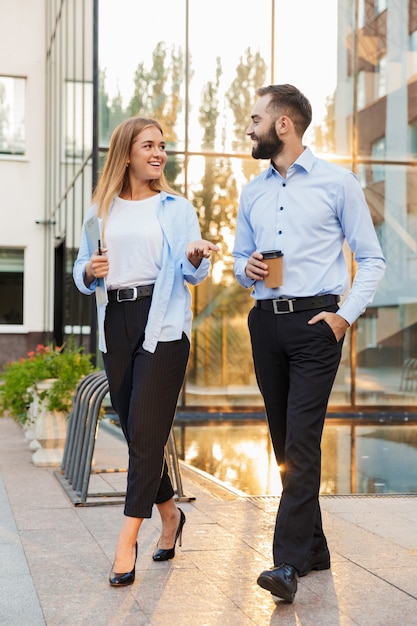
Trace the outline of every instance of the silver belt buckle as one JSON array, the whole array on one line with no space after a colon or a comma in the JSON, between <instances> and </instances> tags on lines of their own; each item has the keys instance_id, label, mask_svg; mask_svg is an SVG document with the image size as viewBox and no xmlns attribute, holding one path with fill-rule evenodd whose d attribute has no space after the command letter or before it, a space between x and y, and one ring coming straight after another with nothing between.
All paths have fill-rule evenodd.
<instances>
[{"instance_id":1,"label":"silver belt buckle","mask_svg":"<svg viewBox=\"0 0 417 626\"><path fill-rule=\"evenodd\" d=\"M133 287L129 288L119 289L117 292L117 302L128 301L133 301L137 299L137 287ZM124 291L127 289L131 289L133 293L132 297L128 298L123 298L121 300L119 296L120 292L120 291Z\"/></svg>"},{"instance_id":2,"label":"silver belt buckle","mask_svg":"<svg viewBox=\"0 0 417 626\"><path fill-rule=\"evenodd\" d=\"M289 300L272 300L274 314L285 314L294 312L293 300L291 299L287 299ZM288 311L279 311L278 308L278 303L281 303L284 302L288 303Z\"/></svg>"}]
</instances>

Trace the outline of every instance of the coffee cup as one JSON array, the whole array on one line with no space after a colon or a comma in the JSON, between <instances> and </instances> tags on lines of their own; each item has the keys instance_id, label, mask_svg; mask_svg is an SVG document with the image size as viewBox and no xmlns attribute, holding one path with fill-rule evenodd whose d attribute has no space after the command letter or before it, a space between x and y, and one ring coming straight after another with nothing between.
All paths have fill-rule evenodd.
<instances>
[{"instance_id":1,"label":"coffee cup","mask_svg":"<svg viewBox=\"0 0 417 626\"><path fill-rule=\"evenodd\" d=\"M261 252L263 256L263 262L268 265L268 275L264 277L264 283L266 287L271 288L276 288L282 285L283 279L283 255L282 251L278 250L273 250L269 251Z\"/></svg>"}]
</instances>

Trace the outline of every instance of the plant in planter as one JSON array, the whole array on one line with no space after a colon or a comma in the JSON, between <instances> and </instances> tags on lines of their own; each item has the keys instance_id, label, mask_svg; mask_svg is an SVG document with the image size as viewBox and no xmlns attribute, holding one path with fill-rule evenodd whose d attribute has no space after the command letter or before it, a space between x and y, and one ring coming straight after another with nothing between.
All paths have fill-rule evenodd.
<instances>
[{"instance_id":1,"label":"plant in planter","mask_svg":"<svg viewBox=\"0 0 417 626\"><path fill-rule=\"evenodd\" d=\"M45 346L40 344L24 358L7 363L0 374L0 413L7 413L19 423L28 424L32 421L34 416L29 413L30 406L36 397L51 411L59 411L69 414L73 394L81 378L94 370L91 360L91 355L83 353L83 348L75 348L73 341L60 347ZM54 379L46 388L41 382Z\"/></svg>"},{"instance_id":2,"label":"plant in planter","mask_svg":"<svg viewBox=\"0 0 417 626\"><path fill-rule=\"evenodd\" d=\"M77 386L82 377L94 371L90 355L84 353L82 348L75 348L72 340L68 345L55 348L39 344L34 351L28 353L26 357L6 364L0 378L0 411L10 415L19 423L29 427L25 437L31 440L30 449L35 451L31 460L37 465L59 465L62 459L67 429L67 418L70 411L72 399Z\"/></svg>"}]
</instances>

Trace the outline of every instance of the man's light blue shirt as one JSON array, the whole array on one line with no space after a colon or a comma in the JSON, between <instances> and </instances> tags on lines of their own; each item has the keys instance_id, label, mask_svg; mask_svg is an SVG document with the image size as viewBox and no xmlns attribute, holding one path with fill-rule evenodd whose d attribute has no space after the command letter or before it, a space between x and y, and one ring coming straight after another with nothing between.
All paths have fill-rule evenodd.
<instances>
[{"instance_id":1,"label":"man's light blue shirt","mask_svg":"<svg viewBox=\"0 0 417 626\"><path fill-rule=\"evenodd\" d=\"M362 189L355 175L349 170L315 157L308 147L288 169L285 180L272 165L246 185L241 193L233 254L235 258L234 269L236 277L240 284L247 288L253 287L252 295L254 299L295 298L326 294L344 295L348 288L349 275L344 253L344 240L350 246L357 264L353 285L338 313L351 324L361 315L374 296L379 282L385 271L385 261ZM254 281L246 276L245 269L248 259L254 251L262 252L269 250L281 250L284 255L283 285L277 289L266 288L263 281Z\"/></svg>"},{"instance_id":2,"label":"man's light blue shirt","mask_svg":"<svg viewBox=\"0 0 417 626\"><path fill-rule=\"evenodd\" d=\"M196 285L206 278L210 265L209 259L203 259L197 269L186 257L186 247L189 242L201 239L201 235L196 212L193 206L187 199L160 191L160 205L157 211L157 216L163 232L163 251L162 266L155 283L143 344L144 349L153 353L159 341L171 341L180 339L184 331L190 340L192 317L190 291L186 283ZM73 277L76 285L81 292L87 295L94 294L97 284L97 279L87 288L84 282L85 266L94 251L90 249L88 237L83 226L79 252L73 268ZM106 304L97 304L99 339L99 347L103 352L107 352L104 327ZM92 206L87 213L84 224L91 216L96 214L96 207Z\"/></svg>"}]
</instances>

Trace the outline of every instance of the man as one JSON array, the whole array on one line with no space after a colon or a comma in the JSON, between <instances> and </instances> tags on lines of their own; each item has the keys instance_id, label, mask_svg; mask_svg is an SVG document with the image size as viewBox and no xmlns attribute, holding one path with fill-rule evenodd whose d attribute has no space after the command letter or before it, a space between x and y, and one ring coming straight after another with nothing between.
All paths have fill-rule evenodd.
<instances>
[{"instance_id":1,"label":"man","mask_svg":"<svg viewBox=\"0 0 417 626\"><path fill-rule=\"evenodd\" d=\"M315 157L308 147L303 146L302 139L312 117L311 105L306 97L293 85L273 85L259 89L246 134L253 140L252 156L256 159L272 159L269 168L248 183L241 194L234 249L236 278L242 286L253 289L254 307L249 314L249 326L256 377L264 402L271 437L282 480L282 490L273 539L274 568L259 574L258 584L279 598L292 602L297 589L297 579L311 571L330 569L330 556L322 525L319 498L321 463L321 437L329 397L339 364L345 332L371 301L385 270L385 262L361 187L352 172ZM268 268L261 251L281 250L283 254L283 281L281 287L267 288L264 283ZM353 252L357 266L353 284L340 309L338 303L348 286L348 270L344 259L343 246L345 239Z\"/></svg>"}]
</instances>

